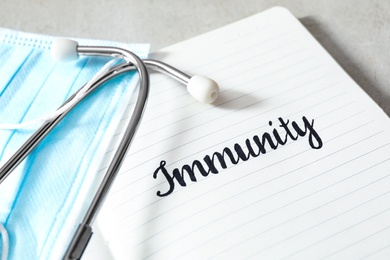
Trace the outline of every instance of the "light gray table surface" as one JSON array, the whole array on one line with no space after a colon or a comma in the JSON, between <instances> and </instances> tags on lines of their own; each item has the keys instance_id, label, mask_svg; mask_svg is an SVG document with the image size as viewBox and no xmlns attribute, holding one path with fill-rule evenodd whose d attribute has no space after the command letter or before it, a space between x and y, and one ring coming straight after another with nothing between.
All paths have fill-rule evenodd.
<instances>
[{"instance_id":1,"label":"light gray table surface","mask_svg":"<svg viewBox=\"0 0 390 260\"><path fill-rule=\"evenodd\" d=\"M352 77L382 108L390 116L390 0L287 0L283 1L269 0L194 0L190 1L180 0L116 0L83 0L79 1L73 0L0 0L0 27L14 29L29 32L61 36L110 40L132 43L135 42L150 43L153 51L236 21L276 5L283 6L289 9Z\"/></svg>"},{"instance_id":2,"label":"light gray table surface","mask_svg":"<svg viewBox=\"0 0 390 260\"><path fill-rule=\"evenodd\" d=\"M286 0L282 1L270 0L193 0L189 1L181 0L110 0L0 0L0 27L28 32L70 37L110 40L130 43L141 42L150 43L153 51L231 23L277 5L287 7L364 90L379 104L386 113L390 114L390 1L386 0Z\"/></svg>"}]
</instances>

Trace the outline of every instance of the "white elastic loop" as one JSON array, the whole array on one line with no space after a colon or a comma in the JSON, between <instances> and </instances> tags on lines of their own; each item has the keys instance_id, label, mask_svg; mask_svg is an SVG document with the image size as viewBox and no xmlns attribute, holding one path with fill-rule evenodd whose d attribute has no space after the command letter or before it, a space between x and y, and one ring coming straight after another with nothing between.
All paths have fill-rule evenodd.
<instances>
[{"instance_id":1,"label":"white elastic loop","mask_svg":"<svg viewBox=\"0 0 390 260\"><path fill-rule=\"evenodd\" d=\"M0 124L0 129L7 130L12 130L25 128L36 125L55 118L64 112L80 100L91 86L95 82L113 66L119 59L113 59L105 64L93 77L92 79L86 83L73 98L69 102L52 113L32 120L20 123L12 124L4 123Z\"/></svg>"},{"instance_id":2,"label":"white elastic loop","mask_svg":"<svg viewBox=\"0 0 390 260\"><path fill-rule=\"evenodd\" d=\"M8 256L9 246L9 240L7 231L4 226L0 223L0 233L2 241L2 246L1 259L3 260L7 260Z\"/></svg>"}]
</instances>

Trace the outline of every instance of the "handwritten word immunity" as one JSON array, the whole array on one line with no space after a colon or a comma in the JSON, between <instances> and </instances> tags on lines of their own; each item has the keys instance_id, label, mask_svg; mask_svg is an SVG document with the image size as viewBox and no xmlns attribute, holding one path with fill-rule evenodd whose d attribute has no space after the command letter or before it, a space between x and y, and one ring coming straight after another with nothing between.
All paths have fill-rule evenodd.
<instances>
[{"instance_id":1,"label":"handwritten word immunity","mask_svg":"<svg viewBox=\"0 0 390 260\"><path fill-rule=\"evenodd\" d=\"M267 152L266 146L275 150L281 145L285 145L290 139L294 141L301 137L308 135L308 141L310 146L314 149L319 149L324 145L318 133L314 128L314 119L310 122L304 115L302 118L303 123L303 127L301 127L294 121L291 122L280 117L278 119L280 123L279 127L281 127L285 132L282 136L275 127L271 134L266 132L262 134L261 138L257 135L253 135L252 140L248 138L245 141L245 152L240 144L236 143L233 147L234 152L231 148L225 147L222 152L214 152L211 156L209 155L204 156L203 161L195 160L190 164L183 165L180 169L178 168L174 168L171 175L166 168L166 161L161 161L159 166L154 172L153 176L156 180L158 174L162 173L166 179L169 185L168 191L164 192L158 191L157 196L163 197L172 193L175 188L175 179L180 186L187 186L184 177L187 175L192 182L197 182L196 172L199 172L202 176L207 177L210 173L217 174L223 169L227 168L229 162L234 165L238 164L241 161L245 162L251 158L255 158L262 154L266 154ZM269 125L272 126L272 121L269 121Z\"/></svg>"}]
</instances>

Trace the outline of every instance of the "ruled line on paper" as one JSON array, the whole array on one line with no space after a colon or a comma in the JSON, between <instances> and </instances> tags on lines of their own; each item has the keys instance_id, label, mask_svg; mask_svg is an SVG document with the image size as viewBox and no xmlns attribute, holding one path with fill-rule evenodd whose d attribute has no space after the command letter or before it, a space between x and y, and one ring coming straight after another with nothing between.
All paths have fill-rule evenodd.
<instances>
[{"instance_id":1,"label":"ruled line on paper","mask_svg":"<svg viewBox=\"0 0 390 260\"><path fill-rule=\"evenodd\" d=\"M364 241L365 240L369 239L385 231L390 230L390 225L387 226L373 233L368 236L365 237L358 240L353 243L349 244L346 246L321 258L322 259L326 259L330 257L338 254L343 251L356 245ZM389 191L384 194L380 195L382 196L386 194L390 193L390 191Z\"/></svg>"},{"instance_id":2,"label":"ruled line on paper","mask_svg":"<svg viewBox=\"0 0 390 260\"><path fill-rule=\"evenodd\" d=\"M339 234L357 226L380 215L390 211L390 208L387 208L367 218L365 218L359 222L354 224L335 233L321 240L314 243L309 246L298 251L288 256L283 258L284 259L286 259L300 253L301 252L309 248L310 247L322 242ZM294 237L298 235L302 233L299 233L293 236ZM317 226L318 225L311 227L313 228ZM386 177L390 176L390 174L386 176ZM257 254L261 252L263 252L261 251L259 252L257 252ZM303 232L307 231L306 229L305 231L301 231ZM288 238L291 239L292 237Z\"/></svg>"},{"instance_id":3,"label":"ruled line on paper","mask_svg":"<svg viewBox=\"0 0 390 260\"><path fill-rule=\"evenodd\" d=\"M264 30L272 28L276 26L280 26L283 22L278 22L280 23L273 23L266 25L260 27L259 25L251 24L257 28L249 33L247 33L243 34L239 33L239 38L244 38L249 35L252 35L254 33L263 32ZM223 42L223 44L227 44L235 41L237 37L233 38L235 39L231 39L227 41Z\"/></svg>"},{"instance_id":4,"label":"ruled line on paper","mask_svg":"<svg viewBox=\"0 0 390 260\"><path fill-rule=\"evenodd\" d=\"M254 67L247 68L244 72L240 72L236 74L233 74L223 78L220 82L221 86L225 82L241 75L241 74L250 72L257 71L261 68L271 64L274 63L280 63L280 61L290 57L291 56L306 51L305 47L300 49L294 50L275 59L259 64L258 64ZM259 77L254 79L257 79L265 77L272 75L287 68L293 67L302 62L309 60L314 57L309 56L299 60L292 64L290 64L277 70L272 71L266 74L263 74ZM249 80L251 81L243 81L243 85L244 85L254 80ZM211 76L213 75L212 73Z\"/></svg>"},{"instance_id":5,"label":"ruled line on paper","mask_svg":"<svg viewBox=\"0 0 390 260\"><path fill-rule=\"evenodd\" d=\"M257 41L252 45L245 45L245 47L240 49L236 47L234 47L235 51L230 53L228 52L224 53L222 57L218 57L217 59L209 60L204 60L199 64L195 66L191 66L191 70L195 70L202 69L205 67L209 67L212 64L218 64L219 66L219 63L224 64L224 59L227 64L226 59L237 56L237 54L243 54L244 52L248 52L253 53L253 50L255 50L257 55L258 54L265 54L269 51L260 51L263 49L261 46L274 41L286 36L292 35L290 30L287 30L280 32L276 35L274 35L261 41ZM238 39L241 41L245 41L246 36ZM249 34L248 36L253 36L253 34ZM225 44L224 48L228 48ZM219 48L223 45L221 45L216 48ZM213 52L212 50L209 52Z\"/></svg>"},{"instance_id":6,"label":"ruled line on paper","mask_svg":"<svg viewBox=\"0 0 390 260\"><path fill-rule=\"evenodd\" d=\"M382 132L377 133L372 135L350 145L338 150L331 154L328 154L316 160L288 172L282 175L266 181L255 186L250 189L247 189L239 194L233 195L224 200L210 206L205 209L203 209L192 216L199 214L206 210L224 202L230 199L248 192L253 189L281 178L306 167L310 165L314 164L337 153L345 150L357 144L367 140L381 133ZM279 192L272 194L265 198L255 202L245 207L243 207L235 211L236 212L248 207L251 205L259 202L269 198L278 194L281 192L288 190L296 186L316 178L323 174L318 174L302 182L285 189ZM279 160L278 162L263 168L257 169L243 177L247 177L250 175L258 172L265 169L273 166L281 162L292 158L302 153L309 151L311 149L306 149L283 160ZM159 215L152 219L156 219L167 213L171 211L171 209ZM137 211L139 212L152 205L157 202L154 202ZM147 224L151 221L150 220L138 226L138 228ZM119 221L126 219L136 213L136 212L123 218ZM354 161L355 160L351 160L341 165ZM367 155L371 153L368 152L362 155ZM331 170L333 170L339 167L338 165ZM335 138L327 142L332 141L338 139ZM130 233L135 230L131 230L126 233ZM233 181L237 181L242 178L240 178ZM171 227L178 224L178 222L173 225ZM351 133L347 132L343 134Z\"/></svg>"},{"instance_id":7,"label":"ruled line on paper","mask_svg":"<svg viewBox=\"0 0 390 260\"><path fill-rule=\"evenodd\" d=\"M226 59L234 57L237 57L241 55L245 52L249 52L252 48L256 48L255 55L252 55L252 58L258 58L262 56L276 51L286 47L292 43L297 41L298 39L294 38L289 41L284 40L281 45L277 45L276 47L272 46L271 45L271 49L267 49L263 50L261 46L272 41L274 41L283 37L291 35L289 34L291 33L287 31L280 34L265 41L257 43L248 49L246 48L240 51L236 51L233 53L208 61L203 61L195 66L191 66L191 68L186 70L195 71L199 69L210 68L215 68L214 70L210 70L210 75L211 75L224 70L240 64L245 63L250 60L246 59L239 63L231 64L230 62L226 62ZM229 64L224 67L223 64ZM214 67L209 65L214 64ZM253 52L250 53L253 54Z\"/></svg>"},{"instance_id":8,"label":"ruled line on paper","mask_svg":"<svg viewBox=\"0 0 390 260\"><path fill-rule=\"evenodd\" d=\"M281 52L284 48L291 47L292 44L297 42L299 39L293 39L285 43L284 41L282 45L265 51L260 52L252 53L251 58L243 60L240 62L235 61L234 62L228 62L224 67L220 65L225 63L222 61L227 57L224 57L221 59L212 62L218 64L211 68L210 73L208 70L206 74L213 78L218 74L228 69L237 67L239 65L245 65L252 60L256 59L261 60L262 57L269 54L273 52ZM257 69L261 67L265 67L276 62L279 62L293 55L304 52L307 50L301 47L300 48L292 50L284 54L279 57L271 59L271 60L256 64L256 67L250 67L251 70ZM221 79L220 84L231 78L239 76L242 72L234 74L230 74L229 76L225 76ZM235 57L240 58L239 52L234 54L229 57ZM245 73L249 72L249 70L245 70L244 74ZM206 67L203 64L202 67ZM191 71L195 71L192 68Z\"/></svg>"},{"instance_id":9,"label":"ruled line on paper","mask_svg":"<svg viewBox=\"0 0 390 260\"><path fill-rule=\"evenodd\" d=\"M237 52L241 53L248 50L252 51L253 49L257 50L260 46L261 45L265 44L280 38L286 35L290 35L292 31L286 30L281 33L280 33L275 36L268 38L267 38L262 41L249 46L246 46L247 48L238 49ZM230 41L230 43L235 42L238 40L245 40L249 37L256 35L253 33L249 33L249 34L234 39L234 41ZM200 66L194 68L199 68L205 66L210 64L208 63L212 63L215 61L210 61L206 63L204 63ZM274 25L267 28L265 29L268 29L272 27L278 27L283 24L274 24ZM226 46L229 42L225 42L218 46L218 47L222 46ZM236 52L230 54L226 55L225 56L225 57L234 56ZM256 31L257 35L260 31Z\"/></svg>"},{"instance_id":10,"label":"ruled line on paper","mask_svg":"<svg viewBox=\"0 0 390 260\"><path fill-rule=\"evenodd\" d=\"M293 202L286 205L284 205L278 208L277 209L262 215L251 221L253 221L257 220L259 218L263 217L283 208L299 201L315 194L319 192L319 191L312 194L310 194ZM173 244L180 239L189 235L203 228L205 228L205 226L203 226L195 230L190 233L186 233L186 235L178 238L162 248L160 248L160 250L156 251L151 254L146 257L148 257L154 254L163 249L168 246ZM216 238L214 238L204 242L204 243L196 247L191 249L190 251L185 253L180 255L179 258L184 256L190 252L191 251L194 250L199 247L210 242ZM242 210L244 208L241 208L228 215L225 215L218 219L208 223L206 224L209 225L218 221L230 215ZM386 175L386 176L364 186L360 188L366 187L372 184L390 176L390 174ZM354 191L347 194L332 201L332 203L338 200L339 199L351 194L361 189L359 188L360 189L354 190ZM368 170L375 166L379 165L381 163L379 163L366 169L356 174L355 175ZM220 234L221 236L226 234L226 233L230 232L235 229L231 229L222 234ZM315 210L329 204L330 203L326 203L326 204L320 206L314 209ZM267 232L275 228L279 227L279 225L278 225L266 231L264 231ZM265 249L256 253L257 254L270 248L272 247L269 247ZM300 217L312 211L311 209L310 211L298 216ZM327 189L332 186L330 186L320 190L321 191ZM390 193L390 191L380 196L378 196L378 198L386 194ZM261 236L264 232L262 232L262 233L255 235L257 236ZM390 159L385 159L387 160L380 162L383 163L387 161L390 160ZM295 218L285 222L287 223L295 219ZM296 236L295 234L294 236L287 238L289 239ZM243 224L245 225L250 223L250 222ZM239 226L235 228L241 228L241 226ZM268 199L269 197L265 198L263 199ZM168 228L168 229L173 227L172 226ZM242 243L246 242L247 241L243 241ZM275 194L279 194L280 192L279 192ZM280 191L283 192L286 190L282 190L284 191ZM386 146L388 145L390 144L386 144ZM275 195L271 195L269 196L273 196ZM364 202L363 204L360 205L364 205ZM277 244L273 245L276 246ZM298 235L302 233L297 234ZM313 228L315 227L314 225ZM252 238L247 238L250 239Z\"/></svg>"},{"instance_id":11,"label":"ruled line on paper","mask_svg":"<svg viewBox=\"0 0 390 260\"><path fill-rule=\"evenodd\" d=\"M386 249L390 248L390 244L389 242L386 246L382 247L377 250L374 251L369 254L364 256L365 257L360 258L361 260L370 258L371 257L380 252L385 250Z\"/></svg>"}]
</instances>

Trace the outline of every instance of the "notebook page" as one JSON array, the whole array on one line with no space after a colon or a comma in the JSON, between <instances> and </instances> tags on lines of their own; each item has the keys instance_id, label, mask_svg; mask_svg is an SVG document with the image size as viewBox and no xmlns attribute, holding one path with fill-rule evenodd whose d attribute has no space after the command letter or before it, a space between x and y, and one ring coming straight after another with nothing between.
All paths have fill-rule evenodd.
<instances>
[{"instance_id":1,"label":"notebook page","mask_svg":"<svg viewBox=\"0 0 390 260\"><path fill-rule=\"evenodd\" d=\"M246 19L165 49L158 54L159 58L191 74L205 75L216 80L221 86L221 96L214 105L197 104L181 85L158 73L151 75L151 95L140 129L98 218L98 225L115 259L185 259L212 258L221 259L254 258L291 259L379 257L390 254L390 154L389 119L380 109L344 72L290 13L282 8L274 8ZM203 176L199 167L205 168Z\"/></svg>"}]
</instances>

